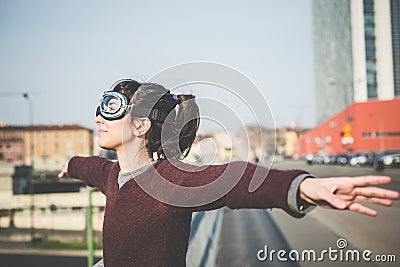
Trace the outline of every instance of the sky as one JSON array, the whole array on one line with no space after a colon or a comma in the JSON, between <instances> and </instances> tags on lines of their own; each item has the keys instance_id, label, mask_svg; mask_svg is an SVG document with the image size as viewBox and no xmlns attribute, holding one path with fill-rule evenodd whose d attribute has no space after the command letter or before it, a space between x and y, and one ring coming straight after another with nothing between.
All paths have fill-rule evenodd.
<instances>
[{"instance_id":1,"label":"sky","mask_svg":"<svg viewBox=\"0 0 400 267\"><path fill-rule=\"evenodd\" d=\"M305 127L315 127L315 97L313 83L312 10L311 0L217 1L101 1L1 0L0 5L0 101L1 105L0 122L16 125L27 125L30 121L28 101L21 96L27 92L32 104L34 124L78 124L96 130L94 120L95 110L102 93L120 78L132 78L143 81L172 66L193 62L208 62L225 66L245 77L258 89L269 105L276 127L296 124ZM208 114L221 114L224 106L240 117L244 124L251 124L255 120L238 103L247 97L258 97L254 90L230 91L217 86L192 84L187 88L181 88L197 94L201 97L215 100L216 105L207 105L206 101L199 101L200 109ZM223 123L226 128L237 128L238 124L228 119ZM243 106L258 109L253 105L246 102ZM200 129L213 128L212 122ZM260 108L256 117L263 117L263 112Z\"/></svg>"}]
</instances>

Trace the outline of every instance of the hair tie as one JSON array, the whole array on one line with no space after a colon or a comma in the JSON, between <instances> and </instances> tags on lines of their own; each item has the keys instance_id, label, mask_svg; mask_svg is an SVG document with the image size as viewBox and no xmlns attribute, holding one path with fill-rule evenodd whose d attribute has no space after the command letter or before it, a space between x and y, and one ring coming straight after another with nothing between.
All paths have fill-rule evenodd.
<instances>
[{"instance_id":1,"label":"hair tie","mask_svg":"<svg viewBox=\"0 0 400 267\"><path fill-rule=\"evenodd\" d=\"M171 94L176 103L180 102L179 101L178 96L175 94Z\"/></svg>"}]
</instances>

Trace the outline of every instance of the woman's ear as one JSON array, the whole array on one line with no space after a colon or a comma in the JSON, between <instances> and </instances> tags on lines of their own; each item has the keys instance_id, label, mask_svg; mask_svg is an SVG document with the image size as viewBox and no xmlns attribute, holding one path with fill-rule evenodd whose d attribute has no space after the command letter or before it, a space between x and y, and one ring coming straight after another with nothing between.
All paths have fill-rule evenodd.
<instances>
[{"instance_id":1,"label":"woman's ear","mask_svg":"<svg viewBox=\"0 0 400 267\"><path fill-rule=\"evenodd\" d=\"M135 136L140 136L144 135L149 131L151 127L151 123L150 119L146 118L135 118L133 121L133 132Z\"/></svg>"}]
</instances>

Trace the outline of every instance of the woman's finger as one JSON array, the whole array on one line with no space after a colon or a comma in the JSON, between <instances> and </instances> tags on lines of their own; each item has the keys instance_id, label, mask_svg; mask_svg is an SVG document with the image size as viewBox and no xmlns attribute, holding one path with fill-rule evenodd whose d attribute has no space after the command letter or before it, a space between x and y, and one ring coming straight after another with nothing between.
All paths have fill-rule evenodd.
<instances>
[{"instance_id":1,"label":"woman's finger","mask_svg":"<svg viewBox=\"0 0 400 267\"><path fill-rule=\"evenodd\" d=\"M375 187L359 187L355 189L355 195L363 196L368 197L374 197L392 199L398 199L400 195L399 192L391 190Z\"/></svg>"},{"instance_id":2,"label":"woman's finger","mask_svg":"<svg viewBox=\"0 0 400 267\"><path fill-rule=\"evenodd\" d=\"M362 214L374 217L378 215L378 213L377 211L370 208L364 206L358 203L352 203L348 208L349 210Z\"/></svg>"},{"instance_id":3,"label":"woman's finger","mask_svg":"<svg viewBox=\"0 0 400 267\"><path fill-rule=\"evenodd\" d=\"M358 177L349 177L349 181L354 185L358 187L363 187L372 185L387 184L391 182L391 178L387 176L360 176Z\"/></svg>"},{"instance_id":4,"label":"woman's finger","mask_svg":"<svg viewBox=\"0 0 400 267\"><path fill-rule=\"evenodd\" d=\"M392 201L388 199L383 198L373 197L357 196L355 199L356 202L364 202L381 205L384 206L388 206L388 207L392 205Z\"/></svg>"}]
</instances>

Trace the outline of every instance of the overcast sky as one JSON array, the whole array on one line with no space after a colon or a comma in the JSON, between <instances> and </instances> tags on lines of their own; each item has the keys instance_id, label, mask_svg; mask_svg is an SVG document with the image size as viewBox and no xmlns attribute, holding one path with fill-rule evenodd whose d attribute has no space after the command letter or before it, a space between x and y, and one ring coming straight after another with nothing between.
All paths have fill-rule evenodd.
<instances>
[{"instance_id":1,"label":"overcast sky","mask_svg":"<svg viewBox=\"0 0 400 267\"><path fill-rule=\"evenodd\" d=\"M0 59L1 76L0 83L1 105L0 122L19 125L29 123L29 111L27 101L21 95L26 91L32 100L35 124L68 124L77 123L95 130L94 113L102 92L110 87L112 83L121 78L135 78L143 81L161 70L178 64L195 61L213 62L229 66L247 77L260 89L270 106L277 126L287 126L294 122L305 127L315 126L315 102L313 82L312 19L311 0L214 1L65 1L1 0L0 5ZM200 94L214 97L239 114L245 114L235 102L238 96L228 97L216 89L205 89L201 86L192 85L190 90ZM208 109L208 114L221 113L216 104L208 107L200 106L201 110ZM225 128L238 127L235 123L226 123ZM251 123L252 119L244 119L245 123Z\"/></svg>"}]
</instances>

